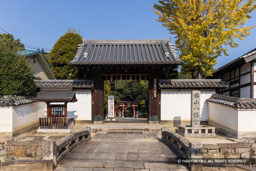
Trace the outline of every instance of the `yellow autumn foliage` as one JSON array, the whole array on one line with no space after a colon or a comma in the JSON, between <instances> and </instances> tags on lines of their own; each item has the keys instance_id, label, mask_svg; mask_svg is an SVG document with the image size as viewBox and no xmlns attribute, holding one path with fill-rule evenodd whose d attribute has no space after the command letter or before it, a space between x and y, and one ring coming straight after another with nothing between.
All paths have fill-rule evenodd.
<instances>
[{"instance_id":1,"label":"yellow autumn foliage","mask_svg":"<svg viewBox=\"0 0 256 171\"><path fill-rule=\"evenodd\" d=\"M176 39L175 43L180 52L180 57L183 62L182 67L182 71L186 73L191 73L193 78L200 78L212 75L214 67L216 63L216 59L223 53L227 56L227 45L233 48L238 46L234 39L235 38L242 40L251 33L248 32L255 26L248 27L244 27L244 25L251 16L249 14L256 9L256 0L245 0L247 1L239 0L159 0L159 4L154 4L154 8L153 10L159 17L157 21L162 22L163 27L167 27L171 34L174 34Z\"/></svg>"}]
</instances>

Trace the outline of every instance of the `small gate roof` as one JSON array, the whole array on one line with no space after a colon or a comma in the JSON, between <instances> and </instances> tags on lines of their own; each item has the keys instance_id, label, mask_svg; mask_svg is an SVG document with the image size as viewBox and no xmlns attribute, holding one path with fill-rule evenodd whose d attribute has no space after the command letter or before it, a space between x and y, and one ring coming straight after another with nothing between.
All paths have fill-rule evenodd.
<instances>
[{"instance_id":1,"label":"small gate roof","mask_svg":"<svg viewBox=\"0 0 256 171\"><path fill-rule=\"evenodd\" d=\"M202 89L212 89L227 88L228 86L227 84L219 79L160 79L159 82L159 87L162 89L191 89L195 88Z\"/></svg>"},{"instance_id":2,"label":"small gate roof","mask_svg":"<svg viewBox=\"0 0 256 171\"><path fill-rule=\"evenodd\" d=\"M51 102L76 102L77 100L75 94L75 92L69 89L57 89L52 90L48 89L42 89L39 93L38 91L36 98L34 99L38 101Z\"/></svg>"},{"instance_id":3,"label":"small gate roof","mask_svg":"<svg viewBox=\"0 0 256 171\"><path fill-rule=\"evenodd\" d=\"M69 63L76 65L125 65L123 64L130 65L156 65L179 64L182 62L178 58L175 52L173 44L170 44L170 39L154 39L152 40L84 40L82 44L79 45L77 53L73 60Z\"/></svg>"}]
</instances>

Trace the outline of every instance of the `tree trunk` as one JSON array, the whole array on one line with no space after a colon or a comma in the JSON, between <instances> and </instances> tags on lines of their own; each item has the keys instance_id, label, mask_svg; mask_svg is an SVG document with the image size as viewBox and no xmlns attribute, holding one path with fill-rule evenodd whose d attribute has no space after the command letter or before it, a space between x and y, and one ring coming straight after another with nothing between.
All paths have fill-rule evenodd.
<instances>
[{"instance_id":1,"label":"tree trunk","mask_svg":"<svg viewBox=\"0 0 256 171\"><path fill-rule=\"evenodd\" d=\"M202 65L200 60L199 59L197 67L195 67L195 73L194 76L195 74L195 79L203 79L202 69Z\"/></svg>"}]
</instances>

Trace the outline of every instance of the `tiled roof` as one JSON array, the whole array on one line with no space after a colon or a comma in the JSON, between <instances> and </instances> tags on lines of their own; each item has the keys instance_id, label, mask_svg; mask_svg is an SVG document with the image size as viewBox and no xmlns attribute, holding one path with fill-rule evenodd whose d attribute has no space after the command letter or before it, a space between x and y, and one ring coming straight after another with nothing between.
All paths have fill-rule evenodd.
<instances>
[{"instance_id":1,"label":"tiled roof","mask_svg":"<svg viewBox=\"0 0 256 171\"><path fill-rule=\"evenodd\" d=\"M35 102L34 97L17 96L15 96L17 95L11 95L7 96L0 96L0 106L16 106L25 104L29 104Z\"/></svg>"},{"instance_id":2,"label":"tiled roof","mask_svg":"<svg viewBox=\"0 0 256 171\"><path fill-rule=\"evenodd\" d=\"M256 48L247 53L239 57L225 65L216 70L213 74L214 76L220 74L224 72L230 68L232 68L240 66L246 63L248 63L256 59Z\"/></svg>"},{"instance_id":3,"label":"tiled roof","mask_svg":"<svg viewBox=\"0 0 256 171\"><path fill-rule=\"evenodd\" d=\"M93 86L93 80L35 80L37 87L42 88L87 88L85 89L94 87Z\"/></svg>"},{"instance_id":4,"label":"tiled roof","mask_svg":"<svg viewBox=\"0 0 256 171\"><path fill-rule=\"evenodd\" d=\"M52 90L46 89L48 90L43 90L37 93L35 100L39 101L50 102L62 102L66 101L69 102L73 102L77 101L76 97L75 96L75 92L71 91L73 90L67 89Z\"/></svg>"},{"instance_id":5,"label":"tiled roof","mask_svg":"<svg viewBox=\"0 0 256 171\"><path fill-rule=\"evenodd\" d=\"M227 84L226 84L219 79L170 79L160 79L159 81L159 85L161 89L184 89L197 88L204 89L215 88L213 89L220 88L226 88L227 86Z\"/></svg>"},{"instance_id":6,"label":"tiled roof","mask_svg":"<svg viewBox=\"0 0 256 171\"><path fill-rule=\"evenodd\" d=\"M120 64L139 65L144 65L153 64L157 65L162 64L179 64L182 62L178 58L175 52L173 44L170 44L170 39L160 39L154 40L155 39L151 40L84 40L82 44L79 45L77 53L73 60L69 63L77 65L116 65Z\"/></svg>"},{"instance_id":7,"label":"tiled roof","mask_svg":"<svg viewBox=\"0 0 256 171\"><path fill-rule=\"evenodd\" d=\"M225 96L226 95L213 94L207 101L215 103L221 104L232 107L240 109L256 109L256 99L248 99L235 97Z\"/></svg>"}]
</instances>

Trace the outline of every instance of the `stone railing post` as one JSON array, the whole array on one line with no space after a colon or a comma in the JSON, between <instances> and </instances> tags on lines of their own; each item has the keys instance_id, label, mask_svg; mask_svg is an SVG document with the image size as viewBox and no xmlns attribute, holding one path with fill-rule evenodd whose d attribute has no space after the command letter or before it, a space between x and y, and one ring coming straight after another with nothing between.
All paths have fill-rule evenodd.
<instances>
[{"instance_id":1,"label":"stone railing post","mask_svg":"<svg viewBox=\"0 0 256 171\"><path fill-rule=\"evenodd\" d=\"M44 170L53 170L57 165L57 149L56 142L54 141L45 141L43 145L43 154L44 166Z\"/></svg>"},{"instance_id":2,"label":"stone railing post","mask_svg":"<svg viewBox=\"0 0 256 171\"><path fill-rule=\"evenodd\" d=\"M165 136L163 134L164 131L168 132L169 130L169 128L167 127L162 127L161 130L162 136L162 140Z\"/></svg>"},{"instance_id":3,"label":"stone railing post","mask_svg":"<svg viewBox=\"0 0 256 171\"><path fill-rule=\"evenodd\" d=\"M202 158L202 149L203 147L201 143L197 142L190 142L189 147L189 158L193 160L193 161L190 165L190 170L193 171L201 171L202 169L202 163L199 162L201 161L195 161L197 160L201 160Z\"/></svg>"},{"instance_id":4,"label":"stone railing post","mask_svg":"<svg viewBox=\"0 0 256 171\"><path fill-rule=\"evenodd\" d=\"M88 126L82 128L84 129L84 130L89 132L89 141L91 138L91 127L86 127Z\"/></svg>"}]
</instances>

